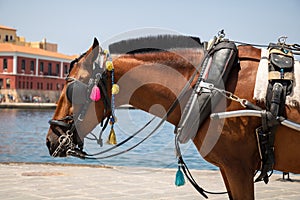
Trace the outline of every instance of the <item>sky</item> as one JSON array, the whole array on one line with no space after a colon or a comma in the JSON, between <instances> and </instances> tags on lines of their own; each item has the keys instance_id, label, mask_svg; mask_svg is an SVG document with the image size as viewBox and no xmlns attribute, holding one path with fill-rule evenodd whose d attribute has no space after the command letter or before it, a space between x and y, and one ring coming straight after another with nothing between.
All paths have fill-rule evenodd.
<instances>
[{"instance_id":1,"label":"sky","mask_svg":"<svg viewBox=\"0 0 300 200\"><path fill-rule=\"evenodd\" d=\"M109 43L123 39L151 35L167 33L190 35L199 37L203 41L207 41L217 34L221 29L225 30L226 37L232 40L250 43L267 44L270 42L277 42L278 37L283 36L287 36L287 43L300 43L300 0L229 0L225 1L207 0L188 0L184 1L166 0L153 0L149 1L137 0L117 1L119 0L108 0L104 1L98 0L0 0L0 24L6 26L12 27L17 29L17 35L26 37L26 41L40 41L45 37L48 42L57 43L59 52L71 55L85 52L91 46L94 36L98 39L102 45L106 48Z\"/></svg>"}]
</instances>

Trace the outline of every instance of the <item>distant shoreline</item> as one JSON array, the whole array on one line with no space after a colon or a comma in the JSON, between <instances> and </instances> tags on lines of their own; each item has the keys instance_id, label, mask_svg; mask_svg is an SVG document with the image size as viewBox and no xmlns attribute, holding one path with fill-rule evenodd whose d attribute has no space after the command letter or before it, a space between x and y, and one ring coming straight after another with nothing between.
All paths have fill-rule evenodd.
<instances>
[{"instance_id":1,"label":"distant shoreline","mask_svg":"<svg viewBox=\"0 0 300 200\"><path fill-rule=\"evenodd\" d=\"M54 103L0 103L0 110L1 108L18 109L55 109L57 105Z\"/></svg>"}]
</instances>

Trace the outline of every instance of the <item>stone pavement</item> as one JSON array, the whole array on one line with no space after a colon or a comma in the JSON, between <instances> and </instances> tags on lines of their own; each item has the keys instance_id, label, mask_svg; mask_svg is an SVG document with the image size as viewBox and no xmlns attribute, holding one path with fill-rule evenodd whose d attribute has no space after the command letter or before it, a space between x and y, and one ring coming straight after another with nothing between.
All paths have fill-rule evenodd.
<instances>
[{"instance_id":1,"label":"stone pavement","mask_svg":"<svg viewBox=\"0 0 300 200\"><path fill-rule=\"evenodd\" d=\"M152 199L171 200L178 199L182 200L203 199L194 189L189 182L181 187L176 187L174 184L176 169L162 169L123 167L102 167L96 166L74 165L41 164L35 163L0 163L0 200L47 200L51 199L66 200L97 200L95 199L107 200L126 199L133 200ZM295 181L291 182L283 182L281 174L273 174L269 184L259 183L255 183L256 199L272 200L279 199L283 199L296 200L300 199L300 176L292 174L291 178ZM196 180L201 186L207 190L216 191L226 191L220 175L219 171L197 170L191 170ZM209 195L209 199L228 199L226 195Z\"/></svg>"}]
</instances>

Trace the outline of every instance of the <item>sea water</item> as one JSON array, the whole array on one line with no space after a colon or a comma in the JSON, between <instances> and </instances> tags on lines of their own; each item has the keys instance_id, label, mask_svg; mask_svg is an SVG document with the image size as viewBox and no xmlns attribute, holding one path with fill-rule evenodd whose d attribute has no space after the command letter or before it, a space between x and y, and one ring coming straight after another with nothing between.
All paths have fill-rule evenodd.
<instances>
[{"instance_id":1,"label":"sea water","mask_svg":"<svg viewBox=\"0 0 300 200\"><path fill-rule=\"evenodd\" d=\"M174 146L174 126L166 122L153 134L145 141L130 151L127 152L126 150L143 140L157 125L160 121L160 118L156 118L149 126L127 143L105 154L101 154L101 157L126 151L125 153L111 158L91 160L84 160L72 157L62 158L54 158L50 156L47 148L45 142L46 135L49 128L48 120L53 116L54 110L36 110L14 109L0 109L0 162L40 162L63 163L86 164L117 166L151 167L158 168L173 168L177 167L177 163ZM143 111L132 109L117 109L116 114L118 120L114 127L118 143L123 141L145 125L153 116ZM185 161L189 168L194 169L203 169L216 170L217 168L204 160L200 155L191 141L186 144L181 146L181 150ZM105 143L109 134L110 126L108 126L102 136L103 142L102 148L96 142L85 139L85 151L89 153L96 153L111 147L111 146ZM95 135L99 135L100 127L99 125L92 131Z\"/></svg>"}]
</instances>

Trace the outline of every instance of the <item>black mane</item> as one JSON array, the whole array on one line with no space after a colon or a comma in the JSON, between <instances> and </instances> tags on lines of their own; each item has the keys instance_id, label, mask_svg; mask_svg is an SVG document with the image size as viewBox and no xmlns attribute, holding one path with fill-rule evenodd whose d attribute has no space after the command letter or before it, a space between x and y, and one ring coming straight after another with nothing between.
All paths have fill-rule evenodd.
<instances>
[{"instance_id":1,"label":"black mane","mask_svg":"<svg viewBox=\"0 0 300 200\"><path fill-rule=\"evenodd\" d=\"M109 45L109 49L110 53L115 54L128 54L141 53L161 51L165 51L169 49L178 48L202 48L202 44L200 40L200 38L196 37L189 36L175 35L157 35L159 36L140 37L142 38L123 40Z\"/></svg>"}]
</instances>

